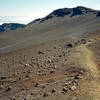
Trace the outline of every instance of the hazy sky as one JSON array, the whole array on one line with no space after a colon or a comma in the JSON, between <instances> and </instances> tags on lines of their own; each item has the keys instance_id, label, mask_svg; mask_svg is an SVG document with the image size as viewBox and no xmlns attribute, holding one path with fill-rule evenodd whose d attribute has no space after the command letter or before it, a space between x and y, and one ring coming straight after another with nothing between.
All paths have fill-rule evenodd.
<instances>
[{"instance_id":1,"label":"hazy sky","mask_svg":"<svg viewBox=\"0 0 100 100\"><path fill-rule=\"evenodd\" d=\"M0 23L7 22L7 21L10 22L14 22L12 21L17 22L28 23L30 21L40 17L40 18L45 16L51 12L55 9L67 7L85 6L88 7L95 9L99 9L100 11L100 0L0 0Z\"/></svg>"}]
</instances>

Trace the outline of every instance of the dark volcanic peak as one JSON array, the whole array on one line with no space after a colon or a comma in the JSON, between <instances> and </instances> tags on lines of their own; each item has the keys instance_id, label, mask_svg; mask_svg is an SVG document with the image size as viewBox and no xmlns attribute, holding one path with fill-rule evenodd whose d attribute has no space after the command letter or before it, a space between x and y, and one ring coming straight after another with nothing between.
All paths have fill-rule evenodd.
<instances>
[{"instance_id":1,"label":"dark volcanic peak","mask_svg":"<svg viewBox=\"0 0 100 100\"><path fill-rule=\"evenodd\" d=\"M50 19L54 17L63 17L69 15L71 17L78 16L76 15L81 15L89 13L97 14L98 11L88 8L81 6L77 6L79 7L71 8L64 8L55 10L51 13L45 17L41 19L38 19L32 22L42 22L46 20Z\"/></svg>"},{"instance_id":2,"label":"dark volcanic peak","mask_svg":"<svg viewBox=\"0 0 100 100\"><path fill-rule=\"evenodd\" d=\"M63 8L63 9L54 10L52 13L47 16L48 17L49 16L53 17L54 16L58 17L62 17L71 13L71 9L67 8Z\"/></svg>"},{"instance_id":3,"label":"dark volcanic peak","mask_svg":"<svg viewBox=\"0 0 100 100\"><path fill-rule=\"evenodd\" d=\"M75 8L77 8L83 11L83 12L86 11L91 11L92 9L82 6L78 6Z\"/></svg>"},{"instance_id":4,"label":"dark volcanic peak","mask_svg":"<svg viewBox=\"0 0 100 100\"><path fill-rule=\"evenodd\" d=\"M16 30L16 29L25 27L25 25L24 24L12 23L7 24L9 23L5 23L1 25L0 26L0 32L6 32L12 30Z\"/></svg>"},{"instance_id":5,"label":"dark volcanic peak","mask_svg":"<svg viewBox=\"0 0 100 100\"><path fill-rule=\"evenodd\" d=\"M71 14L72 10L73 9L67 8L62 8L64 9L59 9L55 10L47 16L41 20L41 22L52 18L55 17L63 17L67 15Z\"/></svg>"},{"instance_id":6,"label":"dark volcanic peak","mask_svg":"<svg viewBox=\"0 0 100 100\"><path fill-rule=\"evenodd\" d=\"M65 8L54 10L53 12L46 16L47 17L37 19L28 24L28 25L32 23L40 23L53 18L56 17L57 18L66 16L73 17L80 15L89 14L95 14L97 17L100 16L100 11L94 10L93 9L81 6L78 6L74 8Z\"/></svg>"},{"instance_id":7,"label":"dark volcanic peak","mask_svg":"<svg viewBox=\"0 0 100 100\"><path fill-rule=\"evenodd\" d=\"M82 15L83 13L81 9L77 8L73 8L73 11L71 17L78 15Z\"/></svg>"}]
</instances>

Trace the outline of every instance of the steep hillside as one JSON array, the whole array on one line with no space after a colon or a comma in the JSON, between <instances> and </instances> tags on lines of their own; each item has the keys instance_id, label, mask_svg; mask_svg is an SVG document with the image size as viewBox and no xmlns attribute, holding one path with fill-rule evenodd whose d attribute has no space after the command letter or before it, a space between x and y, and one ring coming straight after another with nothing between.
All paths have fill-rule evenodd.
<instances>
[{"instance_id":1,"label":"steep hillside","mask_svg":"<svg viewBox=\"0 0 100 100\"><path fill-rule=\"evenodd\" d=\"M100 11L96 11L91 9L79 6L75 8L69 8L59 9L54 11L45 17L41 19L37 19L27 25L26 27L11 31L7 32L4 34L0 34L0 100L100 100L100 19L99 14L100 16Z\"/></svg>"},{"instance_id":2,"label":"steep hillside","mask_svg":"<svg viewBox=\"0 0 100 100\"><path fill-rule=\"evenodd\" d=\"M80 7L73 8L69 8L59 9L52 12L52 13L45 17L41 19L38 19L28 24L27 27L13 31L8 32L5 34L0 35L0 53L7 52L14 50L18 50L18 49L31 47L38 44L48 41L51 41L58 38L67 37L71 37L77 38L86 33L89 32L97 30L99 30L100 22L100 17L97 17L99 11L96 11L88 8L82 7L78 6Z\"/></svg>"}]
</instances>

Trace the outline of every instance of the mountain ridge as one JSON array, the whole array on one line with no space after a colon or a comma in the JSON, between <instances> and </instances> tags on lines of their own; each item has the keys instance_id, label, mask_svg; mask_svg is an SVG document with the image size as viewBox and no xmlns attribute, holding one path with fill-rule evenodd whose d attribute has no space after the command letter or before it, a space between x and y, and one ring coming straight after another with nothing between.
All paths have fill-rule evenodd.
<instances>
[{"instance_id":1,"label":"mountain ridge","mask_svg":"<svg viewBox=\"0 0 100 100\"><path fill-rule=\"evenodd\" d=\"M69 17L75 17L73 16L81 15L85 14L90 13L96 14L96 17L100 15L98 14L100 11L98 10L96 10L82 6L76 6L78 7L70 8L63 8L57 9L53 11L49 14L43 18L39 18L34 20L35 21L30 22L29 24L33 23L42 22L50 19L54 17L63 17L69 15L71 16Z\"/></svg>"},{"instance_id":2,"label":"mountain ridge","mask_svg":"<svg viewBox=\"0 0 100 100\"><path fill-rule=\"evenodd\" d=\"M0 34L0 53L3 53L8 52L25 48L34 47L32 46L39 45L41 43L46 43L44 42L50 41L64 37L69 37L80 38L81 36L86 34L86 33L95 31L100 29L100 17L96 15L99 14L100 11L92 10L88 8L80 7L75 8L77 9L82 11L82 13L75 13L71 18L72 12L69 14L63 16L64 13L59 14L62 15L59 17L54 16L50 19L46 19L43 21L42 21L45 17L40 19L36 19L36 20L27 25L23 28L18 29L14 31L9 31L3 34ZM50 13L51 15L55 13L53 12L54 13ZM74 8L70 10L73 11ZM63 9L64 11L67 9ZM57 13L58 16L59 13ZM68 9L67 10L68 12Z\"/></svg>"},{"instance_id":3,"label":"mountain ridge","mask_svg":"<svg viewBox=\"0 0 100 100\"><path fill-rule=\"evenodd\" d=\"M98 10L96 10L82 6L76 6L78 7L70 8L63 8L57 9L53 11L49 14L46 16L45 17L36 19L26 25L25 24L13 23L5 23L1 25L0 26L0 33L5 32L11 31L14 30L21 28L25 28L24 27L29 25L33 23L40 23L46 21L55 17L57 18L66 16L73 17L80 15L83 15L89 13L95 14L96 17L99 17L100 15L100 11Z\"/></svg>"},{"instance_id":4,"label":"mountain ridge","mask_svg":"<svg viewBox=\"0 0 100 100\"><path fill-rule=\"evenodd\" d=\"M24 28L26 26L24 24L12 23L5 23L1 25L0 26L0 33L3 32L7 32L13 30L19 29L20 28Z\"/></svg>"}]
</instances>

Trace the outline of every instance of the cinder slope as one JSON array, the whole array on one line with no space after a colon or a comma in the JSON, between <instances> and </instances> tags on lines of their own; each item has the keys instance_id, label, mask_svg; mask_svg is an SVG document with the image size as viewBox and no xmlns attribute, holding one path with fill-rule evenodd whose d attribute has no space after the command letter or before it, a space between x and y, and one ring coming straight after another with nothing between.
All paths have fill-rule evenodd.
<instances>
[{"instance_id":1,"label":"cinder slope","mask_svg":"<svg viewBox=\"0 0 100 100\"><path fill-rule=\"evenodd\" d=\"M60 16L59 13L54 13L58 11L59 9L51 13L51 14L42 19L36 20L27 25L27 27L15 31L9 32L5 34L0 35L0 53L5 53L14 50L18 50L18 49L31 47L37 44L39 44L47 41L51 41L58 38L67 37L72 37L76 38L81 36L84 32L85 35L85 33L97 30L99 30L100 22L100 17L97 17L97 15L98 11L97 11L82 7L76 7L78 8L68 9L60 9L62 12L62 13L60 12ZM71 12L66 14L65 12L67 12L69 11ZM77 9L79 10L77 13ZM82 13L79 12L81 11ZM51 16L53 17L50 17Z\"/></svg>"}]
</instances>

